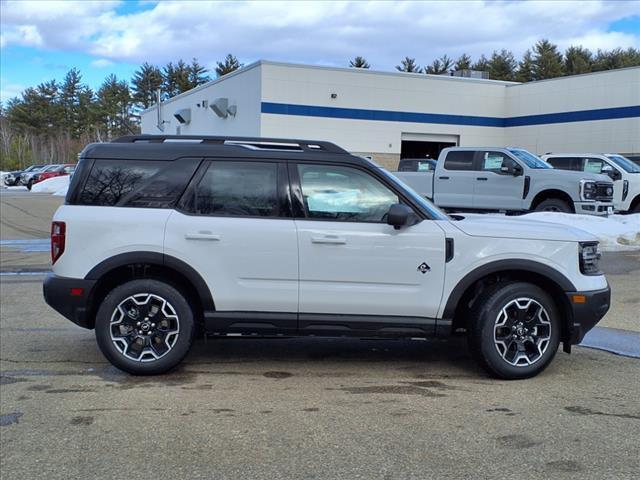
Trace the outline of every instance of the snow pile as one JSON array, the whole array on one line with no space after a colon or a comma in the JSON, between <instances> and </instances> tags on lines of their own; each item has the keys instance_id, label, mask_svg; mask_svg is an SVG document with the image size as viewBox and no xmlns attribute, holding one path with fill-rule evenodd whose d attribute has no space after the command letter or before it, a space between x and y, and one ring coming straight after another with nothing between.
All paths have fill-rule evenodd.
<instances>
[{"instance_id":1,"label":"snow pile","mask_svg":"<svg viewBox=\"0 0 640 480\"><path fill-rule=\"evenodd\" d=\"M66 195L66 190L68 189L70 177L68 174L64 176L59 176L50 178L40 182L34 184L31 191L35 193L51 193L57 195ZM60 193L63 191L64 189L64 193Z\"/></svg>"},{"instance_id":2,"label":"snow pile","mask_svg":"<svg viewBox=\"0 0 640 480\"><path fill-rule=\"evenodd\" d=\"M551 212L535 212L526 215L510 217L517 221L518 219L539 221L564 225L581 229L590 233L599 239L602 250L612 251L617 250L633 250L640 249L640 214L622 215L611 215L607 217Z\"/></svg>"},{"instance_id":3,"label":"snow pile","mask_svg":"<svg viewBox=\"0 0 640 480\"><path fill-rule=\"evenodd\" d=\"M9 172L0 171L0 188L4 188L6 187L5 184L4 179L5 181L5 177Z\"/></svg>"}]
</instances>

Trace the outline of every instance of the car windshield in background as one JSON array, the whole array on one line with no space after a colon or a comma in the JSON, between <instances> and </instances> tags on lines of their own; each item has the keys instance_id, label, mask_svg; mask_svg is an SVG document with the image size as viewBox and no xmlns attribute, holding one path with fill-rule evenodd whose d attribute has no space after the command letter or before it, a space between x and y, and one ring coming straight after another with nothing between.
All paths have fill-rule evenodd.
<instances>
[{"instance_id":1,"label":"car windshield in background","mask_svg":"<svg viewBox=\"0 0 640 480\"><path fill-rule=\"evenodd\" d=\"M549 169L554 168L545 162L540 158L528 151L523 149L509 149L507 150L520 160L526 164L529 168L538 169Z\"/></svg>"},{"instance_id":2,"label":"car windshield in background","mask_svg":"<svg viewBox=\"0 0 640 480\"><path fill-rule=\"evenodd\" d=\"M613 161L616 165L622 168L629 173L640 173L640 166L634 163L627 158L621 155L606 155L606 157Z\"/></svg>"}]
</instances>

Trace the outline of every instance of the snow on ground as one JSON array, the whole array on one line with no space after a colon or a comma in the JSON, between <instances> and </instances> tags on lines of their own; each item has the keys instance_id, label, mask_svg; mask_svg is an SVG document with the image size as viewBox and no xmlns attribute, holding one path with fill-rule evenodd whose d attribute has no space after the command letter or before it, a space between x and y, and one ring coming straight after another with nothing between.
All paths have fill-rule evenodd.
<instances>
[{"instance_id":1,"label":"snow on ground","mask_svg":"<svg viewBox=\"0 0 640 480\"><path fill-rule=\"evenodd\" d=\"M50 178L41 182L34 184L31 191L35 193L51 193L57 195L64 190L64 194L66 195L66 191L68 187L69 183L70 175L64 175L66 176L61 176Z\"/></svg>"},{"instance_id":2,"label":"snow on ground","mask_svg":"<svg viewBox=\"0 0 640 480\"><path fill-rule=\"evenodd\" d=\"M606 217L587 215L571 214L555 212L535 212L529 214L507 217L515 221L524 220L545 222L569 226L583 230L597 237L600 242L601 249L605 251L636 250L640 250L640 214L622 215L610 215ZM480 214L484 216L493 214ZM469 214L462 214L468 217Z\"/></svg>"}]
</instances>

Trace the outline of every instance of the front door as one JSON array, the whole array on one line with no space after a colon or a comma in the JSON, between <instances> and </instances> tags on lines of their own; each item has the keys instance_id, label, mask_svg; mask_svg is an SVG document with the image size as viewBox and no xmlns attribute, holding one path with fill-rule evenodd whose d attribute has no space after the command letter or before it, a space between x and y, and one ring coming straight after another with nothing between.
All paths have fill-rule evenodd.
<instances>
[{"instance_id":1,"label":"front door","mask_svg":"<svg viewBox=\"0 0 640 480\"><path fill-rule=\"evenodd\" d=\"M354 166L300 163L289 165L293 188L303 205L295 221L298 234L300 293L299 331L342 331L346 334L353 330L374 331L371 322L389 322L401 325L409 323L431 325L438 311L443 285L445 257L445 240L443 231L435 221L425 220L398 230L386 223L386 214L392 204L402 203L397 194L380 179Z\"/></svg>"},{"instance_id":2,"label":"front door","mask_svg":"<svg viewBox=\"0 0 640 480\"><path fill-rule=\"evenodd\" d=\"M481 209L504 210L522 210L524 187L524 175L516 176L501 171L501 167L513 167L519 164L503 152L486 150L477 152L477 159L478 171L475 179L474 198L474 208Z\"/></svg>"}]
</instances>

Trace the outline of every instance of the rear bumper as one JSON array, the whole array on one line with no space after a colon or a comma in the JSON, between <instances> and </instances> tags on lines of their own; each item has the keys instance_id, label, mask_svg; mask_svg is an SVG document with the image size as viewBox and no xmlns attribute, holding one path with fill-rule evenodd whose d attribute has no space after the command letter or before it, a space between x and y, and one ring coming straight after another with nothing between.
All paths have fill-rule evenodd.
<instances>
[{"instance_id":1,"label":"rear bumper","mask_svg":"<svg viewBox=\"0 0 640 480\"><path fill-rule=\"evenodd\" d=\"M60 277L50 273L45 279L43 285L43 292L46 303L66 318L70 320L81 327L90 329L94 328L94 323L92 318L88 318L90 296L96 281L90 280Z\"/></svg>"},{"instance_id":2,"label":"rear bumper","mask_svg":"<svg viewBox=\"0 0 640 480\"><path fill-rule=\"evenodd\" d=\"M614 206L613 202L590 201L592 202L575 202L575 209L577 214L600 215L605 215L612 214L614 210Z\"/></svg>"},{"instance_id":3,"label":"rear bumper","mask_svg":"<svg viewBox=\"0 0 640 480\"><path fill-rule=\"evenodd\" d=\"M601 320L610 308L611 290L608 285L605 289L583 292L566 292L570 306L571 304L573 322L568 336L569 344L579 344L587 333Z\"/></svg>"}]
</instances>

